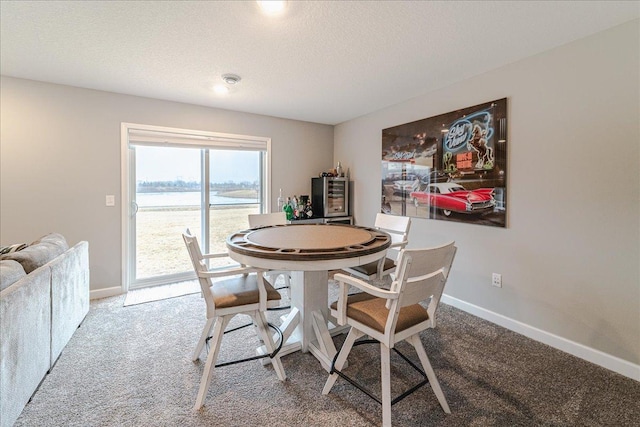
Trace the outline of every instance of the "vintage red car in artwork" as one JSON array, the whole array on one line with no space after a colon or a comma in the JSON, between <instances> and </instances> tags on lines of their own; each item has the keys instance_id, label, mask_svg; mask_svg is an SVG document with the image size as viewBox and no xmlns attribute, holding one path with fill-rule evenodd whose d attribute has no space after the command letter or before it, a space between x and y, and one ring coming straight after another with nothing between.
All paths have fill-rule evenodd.
<instances>
[{"instance_id":1,"label":"vintage red car in artwork","mask_svg":"<svg viewBox=\"0 0 640 427\"><path fill-rule=\"evenodd\" d=\"M444 182L440 183L431 183L422 191L415 191L410 193L410 198L414 203L417 208L420 205L427 205L433 208L441 210L445 216L449 216L453 213L477 214L493 211L495 204L495 200L493 196L493 188L483 188L472 190L466 190L462 185L451 182Z\"/></svg>"}]
</instances>

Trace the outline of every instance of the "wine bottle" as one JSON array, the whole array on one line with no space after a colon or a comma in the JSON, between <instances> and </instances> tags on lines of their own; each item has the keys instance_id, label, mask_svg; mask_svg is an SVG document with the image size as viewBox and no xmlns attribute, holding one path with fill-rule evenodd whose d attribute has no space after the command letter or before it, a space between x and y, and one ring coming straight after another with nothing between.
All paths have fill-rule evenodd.
<instances>
[{"instance_id":1,"label":"wine bottle","mask_svg":"<svg viewBox=\"0 0 640 427\"><path fill-rule=\"evenodd\" d=\"M280 187L279 191L279 195L277 199L277 211L279 212L283 210L284 205L284 201L282 195L282 190Z\"/></svg>"}]
</instances>

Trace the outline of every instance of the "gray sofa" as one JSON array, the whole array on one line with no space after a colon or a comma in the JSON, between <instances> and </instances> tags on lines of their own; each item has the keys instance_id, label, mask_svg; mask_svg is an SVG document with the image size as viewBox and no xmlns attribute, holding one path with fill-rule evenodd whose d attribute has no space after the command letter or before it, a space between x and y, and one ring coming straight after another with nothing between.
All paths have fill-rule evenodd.
<instances>
[{"instance_id":1,"label":"gray sofa","mask_svg":"<svg viewBox=\"0 0 640 427\"><path fill-rule=\"evenodd\" d=\"M0 427L7 427L13 425L34 392L55 363L69 340L89 311L89 272L88 243L83 241L70 248L62 235L53 233L41 238L21 250L0 256Z\"/></svg>"}]
</instances>

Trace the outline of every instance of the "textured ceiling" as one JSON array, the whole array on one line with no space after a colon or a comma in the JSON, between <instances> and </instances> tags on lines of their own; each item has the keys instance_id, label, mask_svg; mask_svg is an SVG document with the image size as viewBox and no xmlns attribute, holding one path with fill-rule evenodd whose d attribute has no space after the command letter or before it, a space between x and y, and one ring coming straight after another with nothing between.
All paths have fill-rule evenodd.
<instances>
[{"instance_id":1,"label":"textured ceiling","mask_svg":"<svg viewBox=\"0 0 640 427\"><path fill-rule=\"evenodd\" d=\"M336 124L403 101L640 17L640 1L514 1L410 1L290 1L285 14L274 18L262 15L254 1L109 1L63 2L1 1L0 6L0 70L3 75L313 122ZM213 94L212 87L225 72L241 75L242 80L226 97Z\"/></svg>"}]
</instances>

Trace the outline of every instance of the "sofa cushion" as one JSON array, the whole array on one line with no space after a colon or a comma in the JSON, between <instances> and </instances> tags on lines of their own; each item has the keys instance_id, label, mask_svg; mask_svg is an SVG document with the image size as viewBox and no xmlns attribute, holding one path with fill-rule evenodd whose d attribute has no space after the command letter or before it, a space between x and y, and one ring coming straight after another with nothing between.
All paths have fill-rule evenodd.
<instances>
[{"instance_id":1,"label":"sofa cushion","mask_svg":"<svg viewBox=\"0 0 640 427\"><path fill-rule=\"evenodd\" d=\"M1 259L5 260L8 259L16 261L20 263L27 274L42 266L63 253L68 249L68 245L64 237L57 233L50 233L33 242L26 248L20 251L12 252L8 254L2 255Z\"/></svg>"},{"instance_id":2,"label":"sofa cushion","mask_svg":"<svg viewBox=\"0 0 640 427\"><path fill-rule=\"evenodd\" d=\"M27 275L24 269L21 264L16 261L12 260L0 260L0 291L5 289Z\"/></svg>"}]
</instances>

